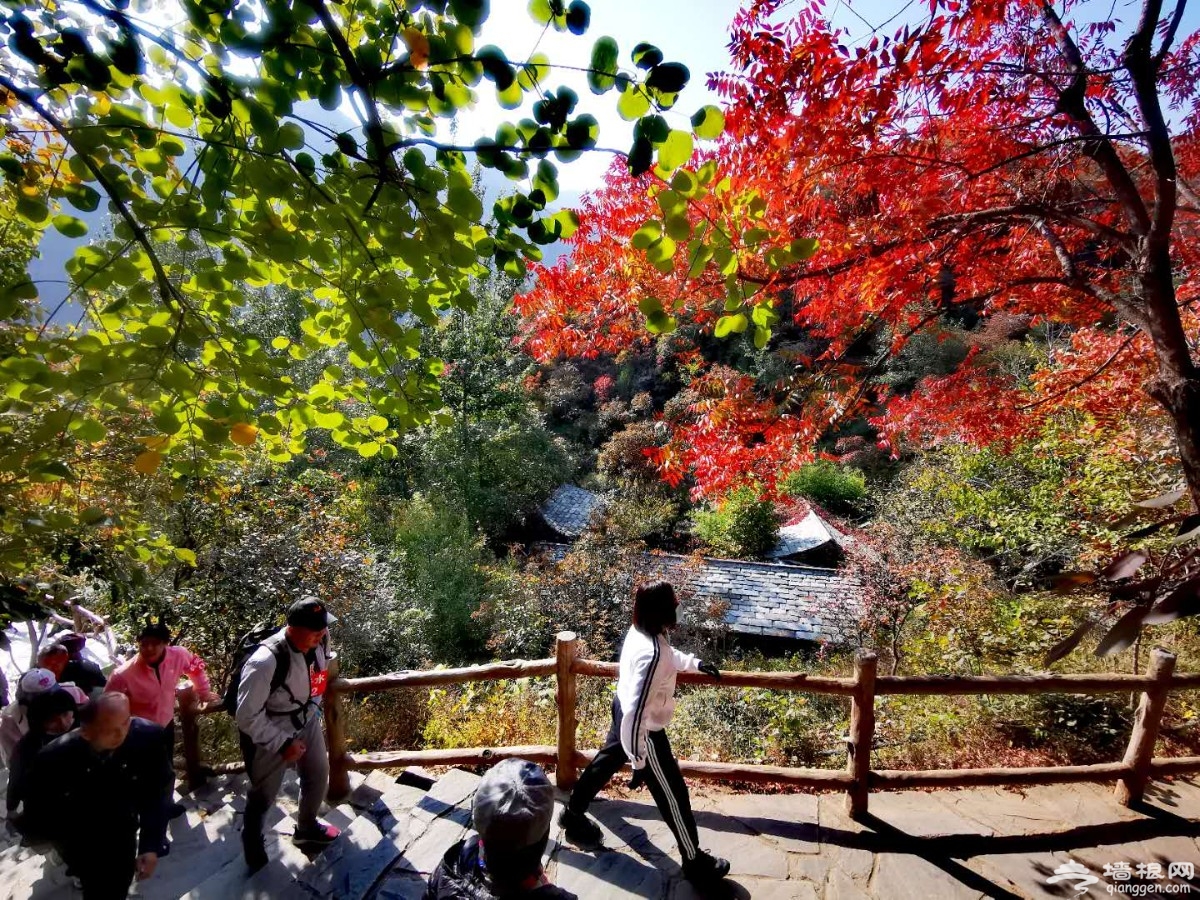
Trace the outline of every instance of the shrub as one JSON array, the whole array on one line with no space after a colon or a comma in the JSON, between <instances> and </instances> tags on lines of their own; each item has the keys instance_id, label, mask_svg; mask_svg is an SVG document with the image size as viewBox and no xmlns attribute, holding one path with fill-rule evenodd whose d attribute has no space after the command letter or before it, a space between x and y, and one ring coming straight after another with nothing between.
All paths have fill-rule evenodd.
<instances>
[{"instance_id":1,"label":"shrub","mask_svg":"<svg viewBox=\"0 0 1200 900\"><path fill-rule=\"evenodd\" d=\"M759 557L777 544L780 520L771 501L761 497L756 486L746 485L729 493L715 509L698 510L693 515L694 531L704 544L720 555L735 557Z\"/></svg>"},{"instance_id":2,"label":"shrub","mask_svg":"<svg viewBox=\"0 0 1200 900\"><path fill-rule=\"evenodd\" d=\"M844 468L826 460L819 460L786 475L780 482L780 489L785 495L808 499L833 512L852 513L858 512L867 496L866 480L861 472Z\"/></svg>"}]
</instances>

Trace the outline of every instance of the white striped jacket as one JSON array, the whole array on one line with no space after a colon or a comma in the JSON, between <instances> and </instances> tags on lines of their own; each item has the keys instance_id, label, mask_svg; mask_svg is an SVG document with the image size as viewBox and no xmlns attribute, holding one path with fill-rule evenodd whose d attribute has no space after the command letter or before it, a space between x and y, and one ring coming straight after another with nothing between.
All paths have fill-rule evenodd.
<instances>
[{"instance_id":1,"label":"white striped jacket","mask_svg":"<svg viewBox=\"0 0 1200 900\"><path fill-rule=\"evenodd\" d=\"M681 671L698 671L699 658L672 648L664 634L653 637L632 626L624 639L620 657L617 695L622 713L621 736L622 746L634 769L641 769L646 764L646 741L648 732L662 729L670 722L675 706L676 674Z\"/></svg>"}]
</instances>

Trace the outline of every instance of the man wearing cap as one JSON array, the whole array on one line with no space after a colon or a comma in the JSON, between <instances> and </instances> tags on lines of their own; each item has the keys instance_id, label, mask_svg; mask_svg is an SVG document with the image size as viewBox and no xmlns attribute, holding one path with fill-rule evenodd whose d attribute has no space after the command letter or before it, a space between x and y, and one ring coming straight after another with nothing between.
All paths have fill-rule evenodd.
<instances>
[{"instance_id":1,"label":"man wearing cap","mask_svg":"<svg viewBox=\"0 0 1200 900\"><path fill-rule=\"evenodd\" d=\"M493 767L480 781L473 800L472 819L477 834L458 842L448 850L430 878L423 900L490 900L494 898L541 900L576 900L576 896L549 883L542 868L542 859L547 846L554 805L554 789L541 768L526 760L508 759Z\"/></svg>"},{"instance_id":2,"label":"man wearing cap","mask_svg":"<svg viewBox=\"0 0 1200 900\"><path fill-rule=\"evenodd\" d=\"M86 646L86 636L73 632L67 632L57 637L58 642L68 650L68 661L60 677L60 681L71 682L75 684L91 697L105 688L107 680L102 669L94 662L85 658L83 652Z\"/></svg>"},{"instance_id":3,"label":"man wearing cap","mask_svg":"<svg viewBox=\"0 0 1200 900\"><path fill-rule=\"evenodd\" d=\"M317 813L327 791L329 774L327 754L321 723L321 709L328 678L327 627L336 620L318 598L306 597L289 607L286 626L263 641L245 661L241 669L235 716L250 783L244 818L243 847L248 868L256 871L268 862L262 833L266 813L276 801L286 767L297 766L301 789L294 840L298 845L316 848L332 842L340 831L318 820Z\"/></svg>"},{"instance_id":4,"label":"man wearing cap","mask_svg":"<svg viewBox=\"0 0 1200 900\"><path fill-rule=\"evenodd\" d=\"M57 679L52 671L41 668L34 668L22 674L18 682L15 700L0 713L0 762L7 766L18 743L30 730L27 715L28 705L34 696L53 690L57 685Z\"/></svg>"}]
</instances>

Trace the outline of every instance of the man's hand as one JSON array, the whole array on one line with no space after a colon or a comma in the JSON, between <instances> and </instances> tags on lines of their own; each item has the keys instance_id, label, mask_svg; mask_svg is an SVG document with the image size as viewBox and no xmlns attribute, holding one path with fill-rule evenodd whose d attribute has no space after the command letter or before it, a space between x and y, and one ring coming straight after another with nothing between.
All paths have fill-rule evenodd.
<instances>
[{"instance_id":1,"label":"man's hand","mask_svg":"<svg viewBox=\"0 0 1200 900\"><path fill-rule=\"evenodd\" d=\"M636 790L642 786L645 782L645 767L638 769L634 769L629 784L629 788L632 790Z\"/></svg>"},{"instance_id":2,"label":"man's hand","mask_svg":"<svg viewBox=\"0 0 1200 900\"><path fill-rule=\"evenodd\" d=\"M284 761L290 763L299 760L305 753L307 748L305 742L299 739L294 739L282 752L282 757Z\"/></svg>"},{"instance_id":3,"label":"man's hand","mask_svg":"<svg viewBox=\"0 0 1200 900\"><path fill-rule=\"evenodd\" d=\"M202 702L207 703L213 703L223 700L222 696L216 692L210 690L203 698Z\"/></svg>"},{"instance_id":4,"label":"man's hand","mask_svg":"<svg viewBox=\"0 0 1200 900\"><path fill-rule=\"evenodd\" d=\"M714 664L706 662L700 662L697 669L702 673L711 677L717 680L721 680L721 675L719 670Z\"/></svg>"},{"instance_id":5,"label":"man's hand","mask_svg":"<svg viewBox=\"0 0 1200 900\"><path fill-rule=\"evenodd\" d=\"M137 880L145 880L151 877L155 872L158 861L158 857L156 853L150 852L139 855L136 862Z\"/></svg>"}]
</instances>

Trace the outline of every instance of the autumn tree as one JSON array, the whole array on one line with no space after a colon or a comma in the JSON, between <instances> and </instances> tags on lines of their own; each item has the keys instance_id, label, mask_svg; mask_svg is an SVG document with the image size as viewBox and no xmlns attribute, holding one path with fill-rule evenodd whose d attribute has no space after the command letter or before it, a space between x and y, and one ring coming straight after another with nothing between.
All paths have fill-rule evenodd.
<instances>
[{"instance_id":1,"label":"autumn tree","mask_svg":"<svg viewBox=\"0 0 1200 900\"><path fill-rule=\"evenodd\" d=\"M731 25L732 71L709 80L728 101L725 138L711 159L693 168L635 180L615 169L603 190L585 199L571 260L539 273L539 285L523 301L531 349L544 355L606 352L620 340L647 341L644 331L711 334L745 336L788 355L792 375L769 394L726 377L707 384L713 410L690 419L700 444L684 434L661 463L667 475L693 474L702 492L712 479L735 479L766 443L777 472L806 459L815 440L853 417L868 417L885 444L955 437L986 445L1037 432L1047 413L1071 405L1102 418L1151 403L1169 417L1193 502L1200 502L1200 376L1196 369L1195 232L1197 205L1189 180L1196 161L1198 35L1179 34L1184 7L1146 0L1131 23L1087 20L1080 3L1050 4L1038 0L932 1L912 23L856 41L827 19L824 4L749 3ZM962 359L949 373L898 391L879 375L908 342L948 316L976 323ZM1003 316L1057 329L1066 336L1030 375L997 365L987 327ZM727 440L739 410L749 419L749 438Z\"/></svg>"}]
</instances>

